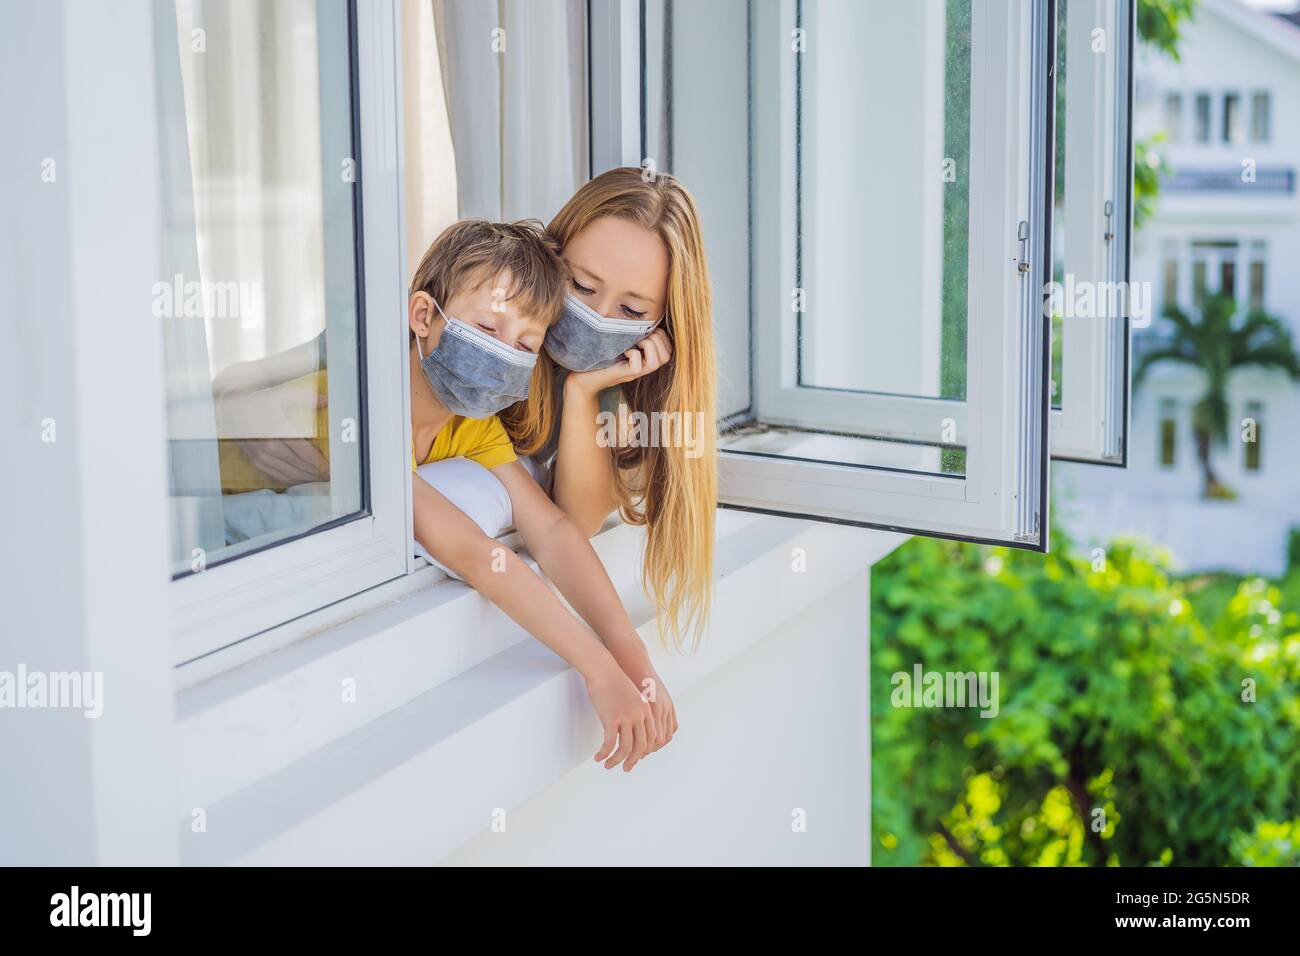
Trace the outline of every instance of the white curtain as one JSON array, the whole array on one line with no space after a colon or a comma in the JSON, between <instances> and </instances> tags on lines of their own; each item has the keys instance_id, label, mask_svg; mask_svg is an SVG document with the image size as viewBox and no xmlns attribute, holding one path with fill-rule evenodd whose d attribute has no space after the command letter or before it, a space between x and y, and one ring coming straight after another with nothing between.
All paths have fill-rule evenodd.
<instances>
[{"instance_id":1,"label":"white curtain","mask_svg":"<svg viewBox=\"0 0 1300 956\"><path fill-rule=\"evenodd\" d=\"M408 254L412 271L425 248L454 218L480 217L501 221L535 217L546 223L588 178L586 0L409 0L404 11L407 103ZM446 201L455 195L454 210Z\"/></svg>"}]
</instances>

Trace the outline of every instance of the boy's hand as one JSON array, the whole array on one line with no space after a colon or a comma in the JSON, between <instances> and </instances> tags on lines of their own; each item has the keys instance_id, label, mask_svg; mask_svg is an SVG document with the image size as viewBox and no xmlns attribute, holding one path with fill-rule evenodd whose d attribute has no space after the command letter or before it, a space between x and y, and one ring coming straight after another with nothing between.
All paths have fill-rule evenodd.
<instances>
[{"instance_id":1,"label":"boy's hand","mask_svg":"<svg viewBox=\"0 0 1300 956\"><path fill-rule=\"evenodd\" d=\"M594 757L596 761L605 760L605 768L610 769L622 761L625 772L630 771L650 750L658 736L655 718L649 704L638 689L621 669L612 664L607 668L603 668L588 678L586 683L589 696L604 729L604 741Z\"/></svg>"}]
</instances>

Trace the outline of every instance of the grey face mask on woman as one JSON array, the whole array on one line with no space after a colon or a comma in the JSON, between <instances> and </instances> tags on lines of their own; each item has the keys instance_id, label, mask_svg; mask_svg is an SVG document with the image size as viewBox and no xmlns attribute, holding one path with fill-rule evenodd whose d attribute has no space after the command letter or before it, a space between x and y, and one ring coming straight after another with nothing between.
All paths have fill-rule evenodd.
<instances>
[{"instance_id":1,"label":"grey face mask on woman","mask_svg":"<svg viewBox=\"0 0 1300 956\"><path fill-rule=\"evenodd\" d=\"M606 367L612 364L625 352L646 337L659 324L655 321L604 317L573 295L567 294L562 316L548 330L545 340L545 348L557 364L573 372L583 372Z\"/></svg>"},{"instance_id":2,"label":"grey face mask on woman","mask_svg":"<svg viewBox=\"0 0 1300 956\"><path fill-rule=\"evenodd\" d=\"M538 358L537 354L512 348L479 329L446 315L435 300L435 304L446 323L438 344L426 357L417 338L422 370L436 396L454 414L469 418L486 418L527 396L529 382Z\"/></svg>"}]
</instances>

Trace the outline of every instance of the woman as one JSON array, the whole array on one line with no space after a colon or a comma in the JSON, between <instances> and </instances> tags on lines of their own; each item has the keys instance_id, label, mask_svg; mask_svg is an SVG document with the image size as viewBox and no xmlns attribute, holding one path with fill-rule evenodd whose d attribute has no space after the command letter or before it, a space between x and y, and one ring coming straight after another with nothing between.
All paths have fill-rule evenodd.
<instances>
[{"instance_id":1,"label":"woman","mask_svg":"<svg viewBox=\"0 0 1300 956\"><path fill-rule=\"evenodd\" d=\"M659 322L658 328L605 367L570 372L543 355L528 398L500 415L518 451L550 467L549 491L557 504L588 534L594 534L608 514L617 508L623 520L648 529L642 582L660 612L661 634L677 647L697 646L708 614L711 588L716 498L715 362L710 289L698 213L690 195L674 177L624 167L605 172L580 188L548 226L570 271L571 297L601 317ZM621 399L631 413L673 413L706 424L697 449L657 444L603 448L598 413ZM557 353L548 335L547 353Z\"/></svg>"}]
</instances>

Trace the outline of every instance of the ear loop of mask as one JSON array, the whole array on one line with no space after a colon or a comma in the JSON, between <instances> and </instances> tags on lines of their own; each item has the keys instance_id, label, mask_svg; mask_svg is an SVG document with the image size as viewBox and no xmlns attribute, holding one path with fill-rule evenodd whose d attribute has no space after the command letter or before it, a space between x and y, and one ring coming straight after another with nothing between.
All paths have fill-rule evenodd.
<instances>
[{"instance_id":1,"label":"ear loop of mask","mask_svg":"<svg viewBox=\"0 0 1300 956\"><path fill-rule=\"evenodd\" d=\"M445 321L449 323L450 321L435 298L431 296L429 297ZM417 350L422 363L425 358L422 347L420 337L416 336Z\"/></svg>"}]
</instances>

